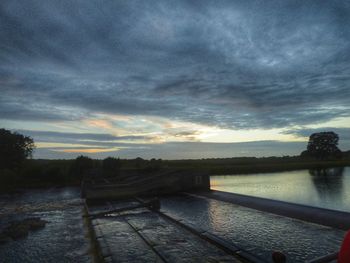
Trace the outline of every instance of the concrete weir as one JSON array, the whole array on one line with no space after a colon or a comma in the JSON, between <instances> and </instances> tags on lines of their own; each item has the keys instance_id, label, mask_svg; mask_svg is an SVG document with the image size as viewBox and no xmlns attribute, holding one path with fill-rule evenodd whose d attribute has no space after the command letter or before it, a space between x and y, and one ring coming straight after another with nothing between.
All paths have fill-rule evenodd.
<instances>
[{"instance_id":1,"label":"concrete weir","mask_svg":"<svg viewBox=\"0 0 350 263\"><path fill-rule=\"evenodd\" d=\"M178 218L167 210L162 210L160 200L153 197L162 195L184 193L207 199L215 199L262 211L302 220L339 229L346 230L350 228L350 213L319 208L279 201L237 194L209 190L209 179L208 175L168 173L151 176L131 176L113 181L105 179L99 181L91 180L83 184L82 193L86 200L85 207L87 221L89 225L92 239L99 262L257 262L270 262L269 259L263 259L242 248L237 244L214 234L210 228L202 230L198 225L188 222L183 218ZM142 195L142 199L135 197ZM327 262L322 258L320 262Z\"/></svg>"},{"instance_id":2,"label":"concrete weir","mask_svg":"<svg viewBox=\"0 0 350 263\"><path fill-rule=\"evenodd\" d=\"M173 172L150 176L141 175L122 177L115 180L105 179L98 181L92 179L83 183L82 188L82 194L86 201L85 207L87 220L90 226L90 230L100 262L208 262L265 262L233 244L180 218L175 218L160 209L160 200L151 196L158 196L186 191L197 191L202 190L210 191L209 175ZM144 199L134 197L142 195Z\"/></svg>"},{"instance_id":3,"label":"concrete weir","mask_svg":"<svg viewBox=\"0 0 350 263\"><path fill-rule=\"evenodd\" d=\"M90 223L90 227L101 262L217 262L265 262L219 237L214 235L186 222L182 219L176 218L159 210L152 200L149 202L138 199L129 199L120 201L106 202L95 204L86 204L86 215ZM146 206L141 207L142 203Z\"/></svg>"},{"instance_id":4,"label":"concrete weir","mask_svg":"<svg viewBox=\"0 0 350 263\"><path fill-rule=\"evenodd\" d=\"M276 214L301 220L343 230L350 230L350 213L314 207L292 203L250 196L213 190L210 191L201 193L200 195L209 198L232 203L243 206L262 211Z\"/></svg>"},{"instance_id":5,"label":"concrete weir","mask_svg":"<svg viewBox=\"0 0 350 263\"><path fill-rule=\"evenodd\" d=\"M170 172L160 173L152 175L138 174L133 176L131 175L122 176L114 179L102 179L96 180L92 179L83 181L81 189L82 189L82 197L88 200L115 200L143 195L151 195L149 196L168 194L186 191L208 191L210 188L210 182L209 175L197 174L190 172L184 172L172 171Z\"/></svg>"}]
</instances>

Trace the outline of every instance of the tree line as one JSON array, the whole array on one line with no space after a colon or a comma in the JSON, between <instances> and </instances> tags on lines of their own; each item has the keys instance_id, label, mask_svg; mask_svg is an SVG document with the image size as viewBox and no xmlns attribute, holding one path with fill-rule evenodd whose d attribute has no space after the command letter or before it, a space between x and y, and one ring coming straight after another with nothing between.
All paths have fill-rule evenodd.
<instances>
[{"instance_id":1,"label":"tree line","mask_svg":"<svg viewBox=\"0 0 350 263\"><path fill-rule=\"evenodd\" d=\"M127 169L141 169L144 173L153 172L159 169L163 160L157 159L145 160L139 157L132 160L123 160L113 157L108 157L102 160L98 160L92 159L86 156L79 156L75 159L71 160L51 160L31 159L35 147L34 140L30 137L4 129L0 129L0 190L9 189L19 187L55 186L74 185L79 185L81 181L84 177L92 177L96 176L103 177L114 177L119 176L123 166Z\"/></svg>"},{"instance_id":2,"label":"tree line","mask_svg":"<svg viewBox=\"0 0 350 263\"><path fill-rule=\"evenodd\" d=\"M259 172L298 168L306 168L308 162L315 164L332 160L340 160L342 157L350 159L338 148L339 136L333 132L325 132L315 133L310 136L306 150L302 152L300 156L270 157L261 158L249 157L191 160L164 161L160 159L145 160L139 157L134 159L126 160L113 157L108 157L102 160L95 160L85 156L80 156L73 160L36 160L30 159L35 148L34 140L27 136L4 129L0 129L0 188L22 187L35 186L60 185L79 185L83 177L114 177L118 176L123 172L129 172L132 170L138 170L145 174L154 172L164 169L189 169L213 173L214 171L227 173L228 172L236 173L240 171L255 172Z\"/></svg>"}]
</instances>

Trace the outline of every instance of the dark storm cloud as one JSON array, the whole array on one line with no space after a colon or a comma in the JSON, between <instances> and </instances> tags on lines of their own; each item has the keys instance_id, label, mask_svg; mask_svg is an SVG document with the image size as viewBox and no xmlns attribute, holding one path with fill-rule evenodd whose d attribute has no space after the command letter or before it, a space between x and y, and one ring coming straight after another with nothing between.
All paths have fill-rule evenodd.
<instances>
[{"instance_id":1,"label":"dark storm cloud","mask_svg":"<svg viewBox=\"0 0 350 263\"><path fill-rule=\"evenodd\" d=\"M36 98L32 101L28 101L28 96L18 97L17 98L4 95L6 96L0 97L0 119L7 120L34 121L43 121L47 122L64 121L73 121L82 119L84 110L79 111L75 111L58 105L57 106L48 104L47 102L39 101L38 102Z\"/></svg>"},{"instance_id":2,"label":"dark storm cloud","mask_svg":"<svg viewBox=\"0 0 350 263\"><path fill-rule=\"evenodd\" d=\"M23 130L17 130L17 132L33 137L36 141L45 142L61 142L68 143L66 142L73 143L85 143L83 144L89 143L84 140L89 140L93 142L89 142L95 145L98 143L102 143L102 147L107 145L110 146L110 144L103 145L104 142L113 141L117 141L140 140L146 140L149 138L145 136L117 136L109 134L91 133L81 133L59 132L45 131Z\"/></svg>"},{"instance_id":3,"label":"dark storm cloud","mask_svg":"<svg viewBox=\"0 0 350 263\"><path fill-rule=\"evenodd\" d=\"M332 131L338 134L340 142L344 141L342 140L350 142L350 128L339 128L329 127L325 127L323 128L318 128L312 129L310 128L298 129L284 132L287 134L291 134L295 135L299 137L309 137L311 134L319 132L327 132Z\"/></svg>"},{"instance_id":4,"label":"dark storm cloud","mask_svg":"<svg viewBox=\"0 0 350 263\"><path fill-rule=\"evenodd\" d=\"M350 5L348 1L148 1L81 1L4 1L0 2L0 118L22 120L78 120L97 112L136 115L154 115L224 127L249 128L267 128L318 123L338 117L350 116Z\"/></svg>"},{"instance_id":5,"label":"dark storm cloud","mask_svg":"<svg viewBox=\"0 0 350 263\"><path fill-rule=\"evenodd\" d=\"M327 127L324 127L320 128L303 128L286 131L283 133L287 134L296 135L294 136L305 138L305 140L308 140L309 136L314 133L321 132L327 132L332 131L338 134L339 138L339 145L338 143L339 148L343 151L348 151L350 148L350 128L345 128Z\"/></svg>"}]
</instances>

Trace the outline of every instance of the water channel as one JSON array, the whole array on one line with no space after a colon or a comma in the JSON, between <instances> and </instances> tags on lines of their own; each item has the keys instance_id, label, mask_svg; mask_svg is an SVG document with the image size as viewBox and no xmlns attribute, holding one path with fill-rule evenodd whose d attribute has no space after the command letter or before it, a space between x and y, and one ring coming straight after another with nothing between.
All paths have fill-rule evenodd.
<instances>
[{"instance_id":1,"label":"water channel","mask_svg":"<svg viewBox=\"0 0 350 263\"><path fill-rule=\"evenodd\" d=\"M350 212L350 166L343 168L335 168L320 170L306 170L259 174L239 175L211 176L211 188L217 190L272 199L313 206L343 211Z\"/></svg>"}]
</instances>

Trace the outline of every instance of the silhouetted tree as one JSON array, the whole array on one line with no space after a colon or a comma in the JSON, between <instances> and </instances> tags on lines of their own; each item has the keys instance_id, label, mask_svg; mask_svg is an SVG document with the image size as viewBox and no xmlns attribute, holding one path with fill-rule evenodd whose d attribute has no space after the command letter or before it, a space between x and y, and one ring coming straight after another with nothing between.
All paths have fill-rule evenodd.
<instances>
[{"instance_id":1,"label":"silhouetted tree","mask_svg":"<svg viewBox=\"0 0 350 263\"><path fill-rule=\"evenodd\" d=\"M341 158L341 152L337 146L338 145L339 137L336 133L332 132L318 132L320 133L316 133L312 134L309 138L309 141L307 146L307 150L302 153L303 158L304 157L313 157L317 159L337 158Z\"/></svg>"},{"instance_id":2,"label":"silhouetted tree","mask_svg":"<svg viewBox=\"0 0 350 263\"><path fill-rule=\"evenodd\" d=\"M18 167L26 158L31 157L33 151L35 147L34 142L32 138L21 134L4 129L0 129L0 169L10 169Z\"/></svg>"}]
</instances>

